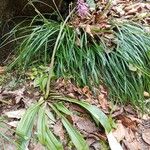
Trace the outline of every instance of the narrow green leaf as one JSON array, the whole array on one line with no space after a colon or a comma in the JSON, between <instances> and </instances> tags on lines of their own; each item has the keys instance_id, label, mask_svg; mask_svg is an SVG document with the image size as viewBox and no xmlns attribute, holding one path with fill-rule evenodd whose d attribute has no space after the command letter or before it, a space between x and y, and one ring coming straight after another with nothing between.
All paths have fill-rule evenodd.
<instances>
[{"instance_id":1,"label":"narrow green leaf","mask_svg":"<svg viewBox=\"0 0 150 150\"><path fill-rule=\"evenodd\" d=\"M90 114L96 118L101 124L104 128L107 133L109 133L111 130L111 125L110 125L108 117L103 113L100 109L93 105L91 105L83 101L81 101L74 99L65 97L57 96L52 96L53 98L59 100L57 99L70 102L75 103L81 106L87 110L89 113L90 111Z\"/></svg>"},{"instance_id":2,"label":"narrow green leaf","mask_svg":"<svg viewBox=\"0 0 150 150\"><path fill-rule=\"evenodd\" d=\"M46 141L46 147L50 150L63 150L63 146L62 145L57 139L54 135L49 129L50 128L46 127L46 139L47 143Z\"/></svg>"},{"instance_id":3,"label":"narrow green leaf","mask_svg":"<svg viewBox=\"0 0 150 150\"><path fill-rule=\"evenodd\" d=\"M111 149L112 150L122 150L122 148L120 144L118 143L116 139L113 135L111 131L112 129L111 130L111 125L110 125L108 117L98 108L95 106L89 104L83 101L80 101L75 99L59 96L58 97L57 93L55 97L54 92L52 97L51 95L51 98L59 100L71 102L79 105L86 109L86 110L90 112L91 115L95 117L95 119L99 121L104 128L108 139L109 145ZM62 117L62 121L67 131L71 138L72 135L72 139L74 137L73 132L73 130L71 133L70 129L71 131L70 127L71 128L69 125L69 121L68 123L65 117ZM73 142L73 139L72 140Z\"/></svg>"},{"instance_id":4,"label":"narrow green leaf","mask_svg":"<svg viewBox=\"0 0 150 150\"><path fill-rule=\"evenodd\" d=\"M21 119L19 123L18 124L16 131L16 133L18 136L17 144L18 143L20 147L20 149L24 149L26 148L29 141L29 139L31 135L34 122L35 117L38 111L40 106L43 102L43 100L41 97L40 101L33 105L29 107L24 115Z\"/></svg>"},{"instance_id":5,"label":"narrow green leaf","mask_svg":"<svg viewBox=\"0 0 150 150\"><path fill-rule=\"evenodd\" d=\"M45 136L46 132L46 128L45 115L45 106L43 106L39 109L38 116L37 131L37 135L40 143L44 145L46 144L46 134Z\"/></svg>"},{"instance_id":6,"label":"narrow green leaf","mask_svg":"<svg viewBox=\"0 0 150 150\"><path fill-rule=\"evenodd\" d=\"M65 114L70 115L70 116L73 115L71 111L64 106L62 102L58 102L60 103L55 103L55 105L57 109Z\"/></svg>"},{"instance_id":7,"label":"narrow green leaf","mask_svg":"<svg viewBox=\"0 0 150 150\"><path fill-rule=\"evenodd\" d=\"M48 105L55 111L57 115L61 118L63 125L68 133L70 138L77 149L78 150L89 150L88 144L86 142L83 137L77 129L75 129L65 117L60 113L56 107L50 104Z\"/></svg>"},{"instance_id":8,"label":"narrow green leaf","mask_svg":"<svg viewBox=\"0 0 150 150\"><path fill-rule=\"evenodd\" d=\"M46 147L47 147L48 150L63 150L63 148L62 144L61 144L50 130L48 127L47 118L46 109L46 105L42 106L39 110L38 117L38 121L37 130L39 142Z\"/></svg>"},{"instance_id":9,"label":"narrow green leaf","mask_svg":"<svg viewBox=\"0 0 150 150\"><path fill-rule=\"evenodd\" d=\"M63 115L62 118L62 122L70 137L73 143L77 149L78 150L89 150L88 144L87 143L84 139L82 135L81 136L80 132L75 129Z\"/></svg>"}]
</instances>

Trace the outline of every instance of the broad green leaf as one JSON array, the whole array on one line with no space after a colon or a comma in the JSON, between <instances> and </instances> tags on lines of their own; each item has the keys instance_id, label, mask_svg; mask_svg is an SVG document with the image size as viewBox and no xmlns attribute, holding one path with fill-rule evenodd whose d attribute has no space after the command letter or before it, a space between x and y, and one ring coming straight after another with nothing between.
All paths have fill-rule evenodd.
<instances>
[{"instance_id":1,"label":"broad green leaf","mask_svg":"<svg viewBox=\"0 0 150 150\"><path fill-rule=\"evenodd\" d=\"M63 146L62 145L56 138L53 134L48 127L47 118L46 110L46 106L45 105L43 106L39 109L38 118L37 130L39 142L45 146L45 148L46 146L48 150L63 150Z\"/></svg>"},{"instance_id":2,"label":"broad green leaf","mask_svg":"<svg viewBox=\"0 0 150 150\"><path fill-rule=\"evenodd\" d=\"M107 133L109 133L111 130L111 125L110 125L108 117L97 107L93 105L88 104L87 102L81 101L74 99L65 97L57 96L53 96L54 99L57 99L70 102L75 103L81 106L87 110L89 112L90 112L91 115L95 117L95 119L97 119L101 124L104 128Z\"/></svg>"},{"instance_id":3,"label":"broad green leaf","mask_svg":"<svg viewBox=\"0 0 150 150\"><path fill-rule=\"evenodd\" d=\"M55 111L57 115L61 118L63 125L65 128L67 132L68 133L71 140L77 149L78 150L89 150L88 144L86 142L83 137L78 130L74 128L70 123L58 110L54 105L49 104L50 107Z\"/></svg>"},{"instance_id":4,"label":"broad green leaf","mask_svg":"<svg viewBox=\"0 0 150 150\"><path fill-rule=\"evenodd\" d=\"M93 1L95 0L86 0L87 4L88 4L91 11L95 10L96 6L95 2Z\"/></svg>"},{"instance_id":5,"label":"broad green leaf","mask_svg":"<svg viewBox=\"0 0 150 150\"><path fill-rule=\"evenodd\" d=\"M48 149L49 150L63 150L63 146L62 145L57 139L54 135L49 129L50 128L46 127L46 134L45 132L46 136L46 146Z\"/></svg>"},{"instance_id":6,"label":"broad green leaf","mask_svg":"<svg viewBox=\"0 0 150 150\"><path fill-rule=\"evenodd\" d=\"M106 133L106 135L108 139L109 145L111 149L112 150L122 150L122 148L120 144L118 143L116 139L113 135L111 131L112 129L111 130L111 125L110 125L108 117L98 108L95 106L89 104L83 101L80 101L75 99L59 96L56 94L56 97L53 93L53 97L52 95L51 98L59 100L67 101L70 102L75 103L81 106L86 109L86 110L90 112L91 115L95 117L95 119L97 119L101 124L104 128Z\"/></svg>"},{"instance_id":7,"label":"broad green leaf","mask_svg":"<svg viewBox=\"0 0 150 150\"><path fill-rule=\"evenodd\" d=\"M37 130L37 135L40 143L44 145L46 144L46 129L45 114L45 106L41 106L43 107L40 107L38 114Z\"/></svg>"},{"instance_id":8,"label":"broad green leaf","mask_svg":"<svg viewBox=\"0 0 150 150\"><path fill-rule=\"evenodd\" d=\"M39 109L41 104L43 103L43 99L41 97L40 101L33 105L29 107L24 115L21 119L19 123L18 124L16 131L17 136L18 134L18 138L17 142L19 143L20 149L25 149L27 146L29 139L31 135L34 122L35 117Z\"/></svg>"},{"instance_id":9,"label":"broad green leaf","mask_svg":"<svg viewBox=\"0 0 150 150\"><path fill-rule=\"evenodd\" d=\"M70 116L73 115L71 111L64 106L62 102L58 102L60 103L55 103L55 105L57 109L65 114L70 115Z\"/></svg>"},{"instance_id":10,"label":"broad green leaf","mask_svg":"<svg viewBox=\"0 0 150 150\"><path fill-rule=\"evenodd\" d=\"M42 74L42 75L35 78L34 83L34 87L40 87L40 89L43 93L45 90L45 88L47 83L48 77L47 76Z\"/></svg>"},{"instance_id":11,"label":"broad green leaf","mask_svg":"<svg viewBox=\"0 0 150 150\"><path fill-rule=\"evenodd\" d=\"M83 137L80 133L81 132L77 131L78 130L74 128L64 116L62 116L62 122L66 130L69 135L70 138L77 149L78 150L89 150L88 144L86 142Z\"/></svg>"}]
</instances>

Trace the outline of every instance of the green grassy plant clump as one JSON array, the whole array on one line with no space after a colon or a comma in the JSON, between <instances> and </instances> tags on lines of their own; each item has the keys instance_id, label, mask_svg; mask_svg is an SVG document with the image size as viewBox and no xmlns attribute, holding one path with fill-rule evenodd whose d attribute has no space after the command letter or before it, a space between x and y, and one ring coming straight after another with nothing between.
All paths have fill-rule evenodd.
<instances>
[{"instance_id":1,"label":"green grassy plant clump","mask_svg":"<svg viewBox=\"0 0 150 150\"><path fill-rule=\"evenodd\" d=\"M109 91L109 95L111 99L117 102L126 103L131 103L138 106L143 107L144 105L144 99L143 92L145 91L150 92L150 87L149 83L150 79L150 34L145 32L143 28L137 25L129 23L124 23L120 26L115 25L116 30L114 30L116 45L116 49L108 53L107 51L108 49L105 43L97 42L93 39L89 39L89 35L84 32L77 32L77 30L66 24L64 28L60 38L55 57L54 72L57 77L68 77L73 78L76 83L82 86L84 85L95 86L101 82L107 86ZM16 38L22 40L17 48L16 57L13 62L9 66L10 68L17 67L23 69L27 69L29 66L43 63L47 65L50 61L54 45L60 29L60 25L55 22L50 21L46 21L39 25L32 25L21 28L17 30L12 30L12 34L17 31L20 35L22 34L24 36Z\"/></svg>"}]
</instances>

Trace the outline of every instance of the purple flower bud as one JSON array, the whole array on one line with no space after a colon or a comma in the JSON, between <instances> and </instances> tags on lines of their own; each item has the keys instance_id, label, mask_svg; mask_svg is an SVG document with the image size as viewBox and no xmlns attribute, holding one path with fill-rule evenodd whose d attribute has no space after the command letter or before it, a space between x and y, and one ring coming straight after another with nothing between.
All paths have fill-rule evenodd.
<instances>
[{"instance_id":1,"label":"purple flower bud","mask_svg":"<svg viewBox=\"0 0 150 150\"><path fill-rule=\"evenodd\" d=\"M86 17L89 12L89 9L87 3L84 2L84 0L78 0L77 3L77 11L78 15L82 18Z\"/></svg>"}]
</instances>

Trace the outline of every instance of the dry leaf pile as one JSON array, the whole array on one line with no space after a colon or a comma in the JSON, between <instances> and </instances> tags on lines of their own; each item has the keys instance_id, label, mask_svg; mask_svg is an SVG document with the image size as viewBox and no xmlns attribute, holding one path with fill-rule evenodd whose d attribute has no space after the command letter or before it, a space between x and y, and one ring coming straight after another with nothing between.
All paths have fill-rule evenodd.
<instances>
[{"instance_id":1,"label":"dry leaf pile","mask_svg":"<svg viewBox=\"0 0 150 150\"><path fill-rule=\"evenodd\" d=\"M130 105L124 107L118 106L113 106L109 101L108 103L107 95L107 91L104 87L100 86L99 89L95 89L95 94L94 96L87 86L82 88L77 87L69 81L63 79L59 79L56 83L56 90L63 93L64 94L74 98L83 99L94 105L98 106L106 113L112 117L115 121L115 126L113 134L122 145L123 149L126 150L149 150L150 146L149 141L150 143L149 135L150 123L150 119L149 115L142 115L138 112L133 109ZM71 121L80 131L82 133L83 133L88 140L89 138L95 141L99 138L102 140L106 140L106 138L104 133L102 129L96 127L94 123L85 115L81 115L80 117L76 116L72 116ZM68 107L71 111L74 111L83 114L87 114L81 108L75 105L69 104ZM112 109L114 111L111 113Z\"/></svg>"},{"instance_id":2,"label":"dry leaf pile","mask_svg":"<svg viewBox=\"0 0 150 150\"><path fill-rule=\"evenodd\" d=\"M98 0L96 3L97 8L93 11L85 18L80 18L80 16L73 17L71 21L71 25L78 29L78 28L82 28L85 31L93 38L97 36L101 37L101 40L103 40L111 51L116 45L114 32L113 25L114 23L119 25L121 23L131 21L140 25L145 28L146 31L150 32L150 2L148 2L141 0L114 0L110 1L106 0ZM77 44L79 45L80 44L79 39L77 39Z\"/></svg>"},{"instance_id":3,"label":"dry leaf pile","mask_svg":"<svg viewBox=\"0 0 150 150\"><path fill-rule=\"evenodd\" d=\"M113 134L121 144L124 150L134 150L132 149L139 150L147 150L150 146L149 132L150 124L150 119L148 115L142 118L139 113L133 110L131 106L125 106L124 108L119 106L114 106L108 101L107 96L107 90L102 86L94 90L95 95L87 86L80 88L74 85L70 80L58 79L53 86L55 90L67 96L79 99L83 99L91 104L98 106L101 109L108 115L115 120L115 125L112 121L114 128ZM26 82L26 86L21 87L13 91L5 88L5 87L1 88L0 95L0 99L1 115L7 117L6 125L13 129L15 129L21 117L24 113L27 107L36 101L39 97L39 93L32 88L33 84ZM99 141L106 141L106 136L103 128L99 127L95 124L87 113L80 107L73 104L67 103L64 105L74 114L69 118L68 118L71 123L83 134L91 148L96 150L101 149L104 145ZM70 144L66 140L66 133L58 117L56 120L51 126L55 134L60 138L64 145ZM30 149L35 149L39 143L37 143L33 140L30 145ZM4 132L8 135L11 133L11 137L15 133L8 130ZM2 141L9 147L10 146L7 141ZM3 128L0 128L0 132L4 130ZM38 146L42 149L44 147Z\"/></svg>"},{"instance_id":4,"label":"dry leaf pile","mask_svg":"<svg viewBox=\"0 0 150 150\"><path fill-rule=\"evenodd\" d=\"M150 25L150 13L149 15L150 9L150 3L144 1L126 0L114 0L109 3L109 2L104 0L103 2L99 1L97 5L99 6L99 11L100 13L104 11L105 18L106 17L111 19L116 18L118 20L123 21L128 19L129 20L140 23L146 25Z\"/></svg>"},{"instance_id":5,"label":"dry leaf pile","mask_svg":"<svg viewBox=\"0 0 150 150\"><path fill-rule=\"evenodd\" d=\"M115 0L111 1L105 0L98 0L96 3L96 10L92 11L87 17L83 19L78 16L73 19L73 23L75 23L74 25L86 24L95 25L102 28L109 28L110 26L110 24L109 24L112 20L120 22L127 21L133 21L137 23L139 23L143 25L148 26L150 25L150 2L147 2L143 0Z\"/></svg>"}]
</instances>

